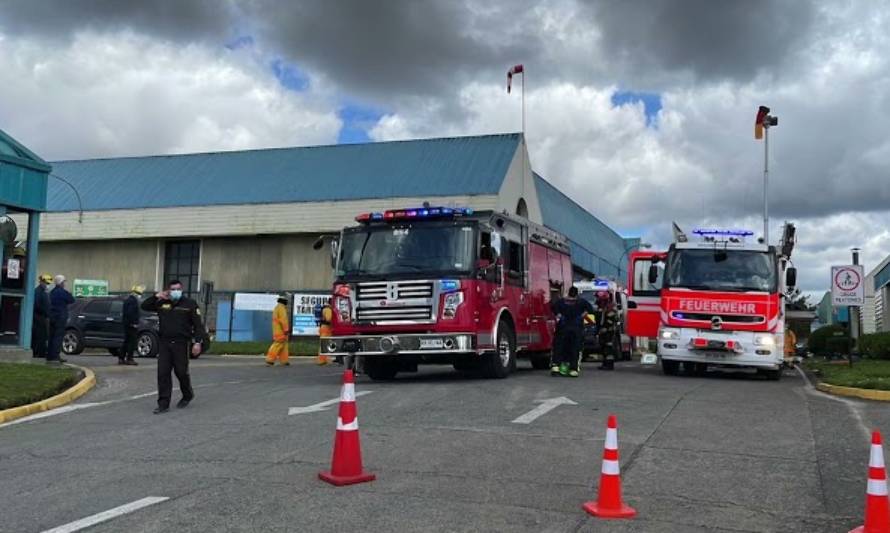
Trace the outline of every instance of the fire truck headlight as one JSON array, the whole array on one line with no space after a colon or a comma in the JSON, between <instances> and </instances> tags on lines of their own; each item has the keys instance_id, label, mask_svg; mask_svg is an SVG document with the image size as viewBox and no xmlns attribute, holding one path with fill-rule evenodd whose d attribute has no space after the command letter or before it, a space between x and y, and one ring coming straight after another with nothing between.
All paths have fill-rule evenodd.
<instances>
[{"instance_id":1,"label":"fire truck headlight","mask_svg":"<svg viewBox=\"0 0 890 533\"><path fill-rule=\"evenodd\" d=\"M679 339L679 334L677 331L669 330L661 330L660 335L659 333L659 338L663 340L674 340Z\"/></svg>"},{"instance_id":2,"label":"fire truck headlight","mask_svg":"<svg viewBox=\"0 0 890 533\"><path fill-rule=\"evenodd\" d=\"M443 318L450 319L455 318L457 310L464 300L463 292L460 291L447 294L443 296Z\"/></svg>"},{"instance_id":3,"label":"fire truck headlight","mask_svg":"<svg viewBox=\"0 0 890 533\"><path fill-rule=\"evenodd\" d=\"M337 309L341 320L345 322L351 321L351 311L350 300L345 297L338 297L336 301Z\"/></svg>"},{"instance_id":4,"label":"fire truck headlight","mask_svg":"<svg viewBox=\"0 0 890 533\"><path fill-rule=\"evenodd\" d=\"M767 347L776 345L776 341L774 335L759 335L754 337L754 344L757 346L767 346Z\"/></svg>"}]
</instances>

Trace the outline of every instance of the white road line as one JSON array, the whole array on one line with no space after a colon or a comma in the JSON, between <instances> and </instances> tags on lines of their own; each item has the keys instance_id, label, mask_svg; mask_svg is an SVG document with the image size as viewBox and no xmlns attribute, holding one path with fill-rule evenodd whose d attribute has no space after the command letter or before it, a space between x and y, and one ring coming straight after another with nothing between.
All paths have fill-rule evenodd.
<instances>
[{"instance_id":1,"label":"white road line","mask_svg":"<svg viewBox=\"0 0 890 533\"><path fill-rule=\"evenodd\" d=\"M42 532L43 533L72 533L135 511L168 500L168 497L147 497L88 517Z\"/></svg>"},{"instance_id":2,"label":"white road line","mask_svg":"<svg viewBox=\"0 0 890 533\"><path fill-rule=\"evenodd\" d=\"M288 411L288 416L293 415L324 411L329 407L339 402L340 397L304 407L291 407ZM356 398L362 396L372 393L374 391L359 391L355 393Z\"/></svg>"},{"instance_id":3,"label":"white road line","mask_svg":"<svg viewBox=\"0 0 890 533\"><path fill-rule=\"evenodd\" d=\"M530 424L538 418L551 411L561 405L577 405L577 403L566 397L559 397L536 401L542 404L513 420L512 423L521 424Z\"/></svg>"}]
</instances>

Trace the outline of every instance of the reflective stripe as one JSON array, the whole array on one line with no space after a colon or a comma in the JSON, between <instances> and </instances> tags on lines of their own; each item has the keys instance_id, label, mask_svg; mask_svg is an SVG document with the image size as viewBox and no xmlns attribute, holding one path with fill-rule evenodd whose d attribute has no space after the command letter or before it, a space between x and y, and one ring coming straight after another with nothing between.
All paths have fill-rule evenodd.
<instances>
[{"instance_id":1,"label":"reflective stripe","mask_svg":"<svg viewBox=\"0 0 890 533\"><path fill-rule=\"evenodd\" d=\"M873 496L888 496L888 491L887 484L886 480L873 480L869 479L867 487L867 494Z\"/></svg>"},{"instance_id":2,"label":"reflective stripe","mask_svg":"<svg viewBox=\"0 0 890 533\"><path fill-rule=\"evenodd\" d=\"M343 402L355 402L355 392L354 383L344 383L342 387L340 400Z\"/></svg>"},{"instance_id":3,"label":"reflective stripe","mask_svg":"<svg viewBox=\"0 0 890 533\"><path fill-rule=\"evenodd\" d=\"M875 468L881 468L885 467L884 461L883 450L881 445L876 445L872 444L870 452L870 457L869 466Z\"/></svg>"},{"instance_id":4,"label":"reflective stripe","mask_svg":"<svg viewBox=\"0 0 890 533\"><path fill-rule=\"evenodd\" d=\"M344 424L342 418L338 417L337 424L337 431L356 431L359 429L357 417L351 422L347 424Z\"/></svg>"},{"instance_id":5,"label":"reflective stripe","mask_svg":"<svg viewBox=\"0 0 890 533\"><path fill-rule=\"evenodd\" d=\"M612 450L617 450L618 448L617 429L608 428L605 443L605 449Z\"/></svg>"},{"instance_id":6,"label":"reflective stripe","mask_svg":"<svg viewBox=\"0 0 890 533\"><path fill-rule=\"evenodd\" d=\"M609 475L620 475L619 461L604 460L602 464L602 474Z\"/></svg>"}]
</instances>

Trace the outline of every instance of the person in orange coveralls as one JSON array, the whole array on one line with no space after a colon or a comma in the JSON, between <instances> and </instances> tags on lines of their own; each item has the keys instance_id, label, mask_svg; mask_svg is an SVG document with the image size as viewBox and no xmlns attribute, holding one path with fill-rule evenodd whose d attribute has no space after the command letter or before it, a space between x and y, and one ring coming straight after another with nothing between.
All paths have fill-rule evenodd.
<instances>
[{"instance_id":1,"label":"person in orange coveralls","mask_svg":"<svg viewBox=\"0 0 890 533\"><path fill-rule=\"evenodd\" d=\"M273 338L273 342L267 351L265 363L269 366L273 366L277 359L283 366L289 366L289 360L288 345L290 329L289 326L287 309L288 299L285 295L281 295L273 312L272 324Z\"/></svg>"}]
</instances>

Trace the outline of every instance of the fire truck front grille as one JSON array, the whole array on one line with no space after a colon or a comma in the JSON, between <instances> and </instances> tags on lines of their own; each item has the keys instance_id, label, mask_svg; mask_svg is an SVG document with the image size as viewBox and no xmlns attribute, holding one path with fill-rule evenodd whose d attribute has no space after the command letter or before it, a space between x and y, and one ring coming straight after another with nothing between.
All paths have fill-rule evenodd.
<instances>
[{"instance_id":1,"label":"fire truck front grille","mask_svg":"<svg viewBox=\"0 0 890 533\"><path fill-rule=\"evenodd\" d=\"M678 312L674 311L672 314L673 318L680 320L705 321L708 322L712 321L714 317L719 317L724 324L756 324L765 322L765 317L757 315L727 315L715 314Z\"/></svg>"},{"instance_id":2,"label":"fire truck front grille","mask_svg":"<svg viewBox=\"0 0 890 533\"><path fill-rule=\"evenodd\" d=\"M432 319L431 310L431 306L405 306L407 307L389 308L383 308L379 307L369 308L358 308L356 317L359 322L386 322L415 321L428 321Z\"/></svg>"},{"instance_id":3,"label":"fire truck front grille","mask_svg":"<svg viewBox=\"0 0 890 533\"><path fill-rule=\"evenodd\" d=\"M359 284L357 288L357 301L378 301L387 300L394 301L398 300L422 298L429 299L433 297L433 283L428 281L415 282L413 281L407 281L403 282L372 282Z\"/></svg>"}]
</instances>

